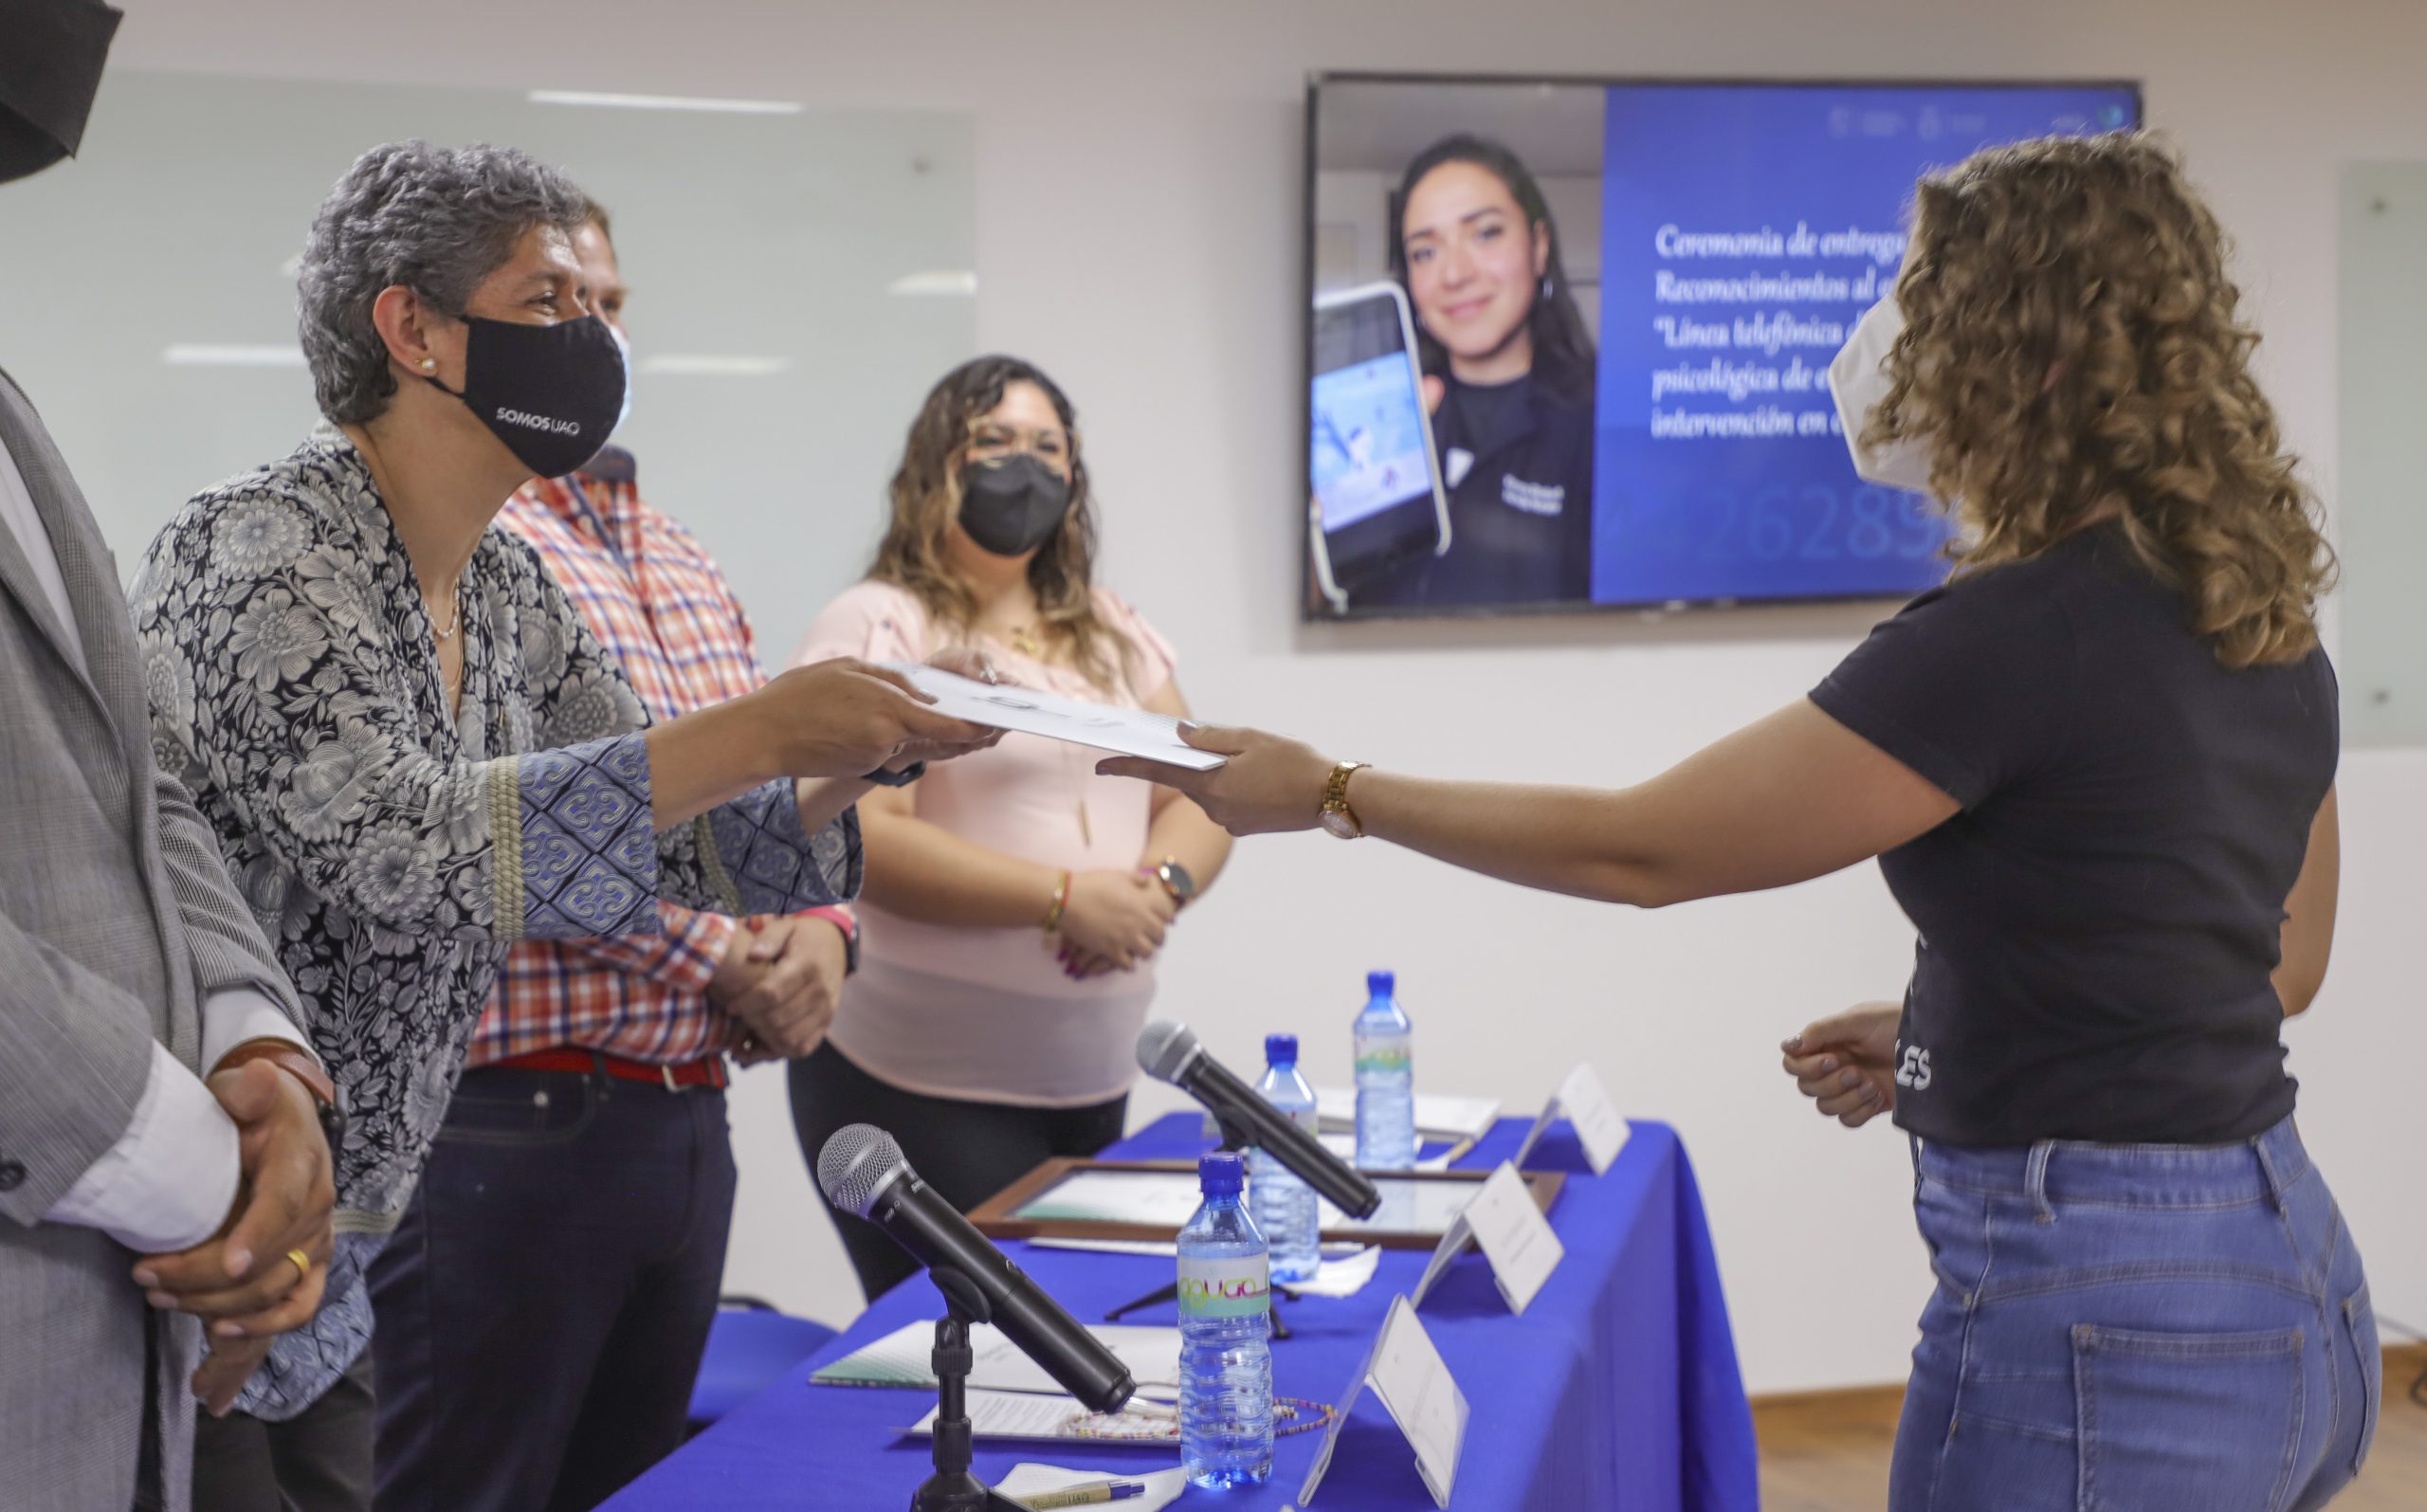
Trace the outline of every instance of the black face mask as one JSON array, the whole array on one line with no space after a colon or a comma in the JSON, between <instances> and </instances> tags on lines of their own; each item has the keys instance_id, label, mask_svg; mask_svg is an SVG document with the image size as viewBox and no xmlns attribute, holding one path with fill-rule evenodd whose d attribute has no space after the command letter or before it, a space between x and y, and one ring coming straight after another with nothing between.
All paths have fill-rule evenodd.
<instances>
[{"instance_id":1,"label":"black face mask","mask_svg":"<svg viewBox=\"0 0 2427 1512\"><path fill-rule=\"evenodd\" d=\"M961 472L962 501L958 519L973 540L989 553L1004 556L1021 556L1042 546L1058 533L1070 504L1070 483L1030 454L1021 453L1000 462L970 465Z\"/></svg>"},{"instance_id":2,"label":"black face mask","mask_svg":"<svg viewBox=\"0 0 2427 1512\"><path fill-rule=\"evenodd\" d=\"M0 52L0 182L27 176L76 151L100 79L107 51L123 13L94 0L0 0L0 35L8 44Z\"/></svg>"},{"instance_id":3,"label":"black face mask","mask_svg":"<svg viewBox=\"0 0 2427 1512\"><path fill-rule=\"evenodd\" d=\"M459 394L430 375L424 380L463 401L535 476L554 478L572 473L597 452L616 424L625 397L624 356L611 331L602 319L591 316L544 326L470 317L465 390Z\"/></svg>"}]
</instances>

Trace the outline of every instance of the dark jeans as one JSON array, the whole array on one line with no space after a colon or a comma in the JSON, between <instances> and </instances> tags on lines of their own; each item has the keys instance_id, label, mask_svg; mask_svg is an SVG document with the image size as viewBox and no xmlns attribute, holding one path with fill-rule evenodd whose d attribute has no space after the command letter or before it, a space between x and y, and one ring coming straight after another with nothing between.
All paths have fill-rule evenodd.
<instances>
[{"instance_id":1,"label":"dark jeans","mask_svg":"<svg viewBox=\"0 0 2427 1512\"><path fill-rule=\"evenodd\" d=\"M2228 1146L2101 1145L2060 1141L2016 1149L1918 1148L1917 1211L1940 1284L1925 1313L1891 1470L1890 1512L2071 1512L2077 1507L2151 1512L2305 1512L2321 1506L2352 1479L2366 1455L2378 1411L2381 1357L2359 1254L2327 1187L2288 1119L2258 1139Z\"/></svg>"},{"instance_id":2,"label":"dark jeans","mask_svg":"<svg viewBox=\"0 0 2427 1512\"><path fill-rule=\"evenodd\" d=\"M1078 1108L1041 1108L934 1097L900 1089L864 1070L829 1043L788 1066L791 1109L803 1154L814 1177L818 1153L833 1132L852 1123L868 1122L895 1138L910 1166L929 1187L965 1212L1051 1157L1091 1157L1122 1137L1127 1096ZM907 1253L874 1225L828 1206L867 1298L873 1300L920 1269Z\"/></svg>"},{"instance_id":3,"label":"dark jeans","mask_svg":"<svg viewBox=\"0 0 2427 1512\"><path fill-rule=\"evenodd\" d=\"M235 1412L221 1419L198 1410L193 1457L193 1512L369 1512L372 1492L374 1412L372 1365L362 1357L296 1418L274 1423Z\"/></svg>"},{"instance_id":4,"label":"dark jeans","mask_svg":"<svg viewBox=\"0 0 2427 1512\"><path fill-rule=\"evenodd\" d=\"M379 1512L570 1512L593 1506L684 1441L687 1403L718 1302L736 1184L723 1094L566 1073L488 1068L464 1075L411 1207L371 1270L378 1408L377 1484Z\"/></svg>"}]
</instances>

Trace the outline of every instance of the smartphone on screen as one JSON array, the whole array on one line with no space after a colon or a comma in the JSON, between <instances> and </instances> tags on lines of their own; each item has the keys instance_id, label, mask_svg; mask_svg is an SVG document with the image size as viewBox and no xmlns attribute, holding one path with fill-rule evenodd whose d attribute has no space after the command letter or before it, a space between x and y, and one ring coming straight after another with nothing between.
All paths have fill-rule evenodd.
<instances>
[{"instance_id":1,"label":"smartphone on screen","mask_svg":"<svg viewBox=\"0 0 2427 1512\"><path fill-rule=\"evenodd\" d=\"M1394 282L1380 282L1318 297L1313 311L1310 419L1310 537L1317 585L1334 610L1345 610L1358 585L1391 566L1419 555L1445 555L1451 541L1448 506L1422 391L1414 329L1404 291Z\"/></svg>"}]
</instances>

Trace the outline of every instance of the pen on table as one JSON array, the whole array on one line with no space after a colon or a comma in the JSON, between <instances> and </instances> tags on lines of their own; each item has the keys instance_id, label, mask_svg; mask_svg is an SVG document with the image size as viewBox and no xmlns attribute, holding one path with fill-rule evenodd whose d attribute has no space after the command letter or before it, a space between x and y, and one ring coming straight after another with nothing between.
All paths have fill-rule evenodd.
<instances>
[{"instance_id":1,"label":"pen on table","mask_svg":"<svg viewBox=\"0 0 2427 1512\"><path fill-rule=\"evenodd\" d=\"M1044 1491L1022 1496L1017 1499L1032 1512L1051 1512L1056 1509L1105 1503L1142 1496L1147 1488L1143 1482L1107 1480L1049 1491Z\"/></svg>"}]
</instances>

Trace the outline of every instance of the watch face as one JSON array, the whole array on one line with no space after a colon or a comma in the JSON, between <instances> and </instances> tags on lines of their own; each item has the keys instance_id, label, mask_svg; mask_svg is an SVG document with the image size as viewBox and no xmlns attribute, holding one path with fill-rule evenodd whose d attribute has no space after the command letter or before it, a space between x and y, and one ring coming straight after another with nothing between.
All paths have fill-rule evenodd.
<instances>
[{"instance_id":1,"label":"watch face","mask_svg":"<svg viewBox=\"0 0 2427 1512\"><path fill-rule=\"evenodd\" d=\"M1326 809L1320 814L1320 824L1329 833L1341 839L1357 839L1359 831L1346 813L1338 811Z\"/></svg>"},{"instance_id":2,"label":"watch face","mask_svg":"<svg viewBox=\"0 0 2427 1512\"><path fill-rule=\"evenodd\" d=\"M1195 882L1185 866L1176 862L1166 862L1158 866L1158 876L1176 902L1183 904L1192 900L1195 891Z\"/></svg>"}]
</instances>

